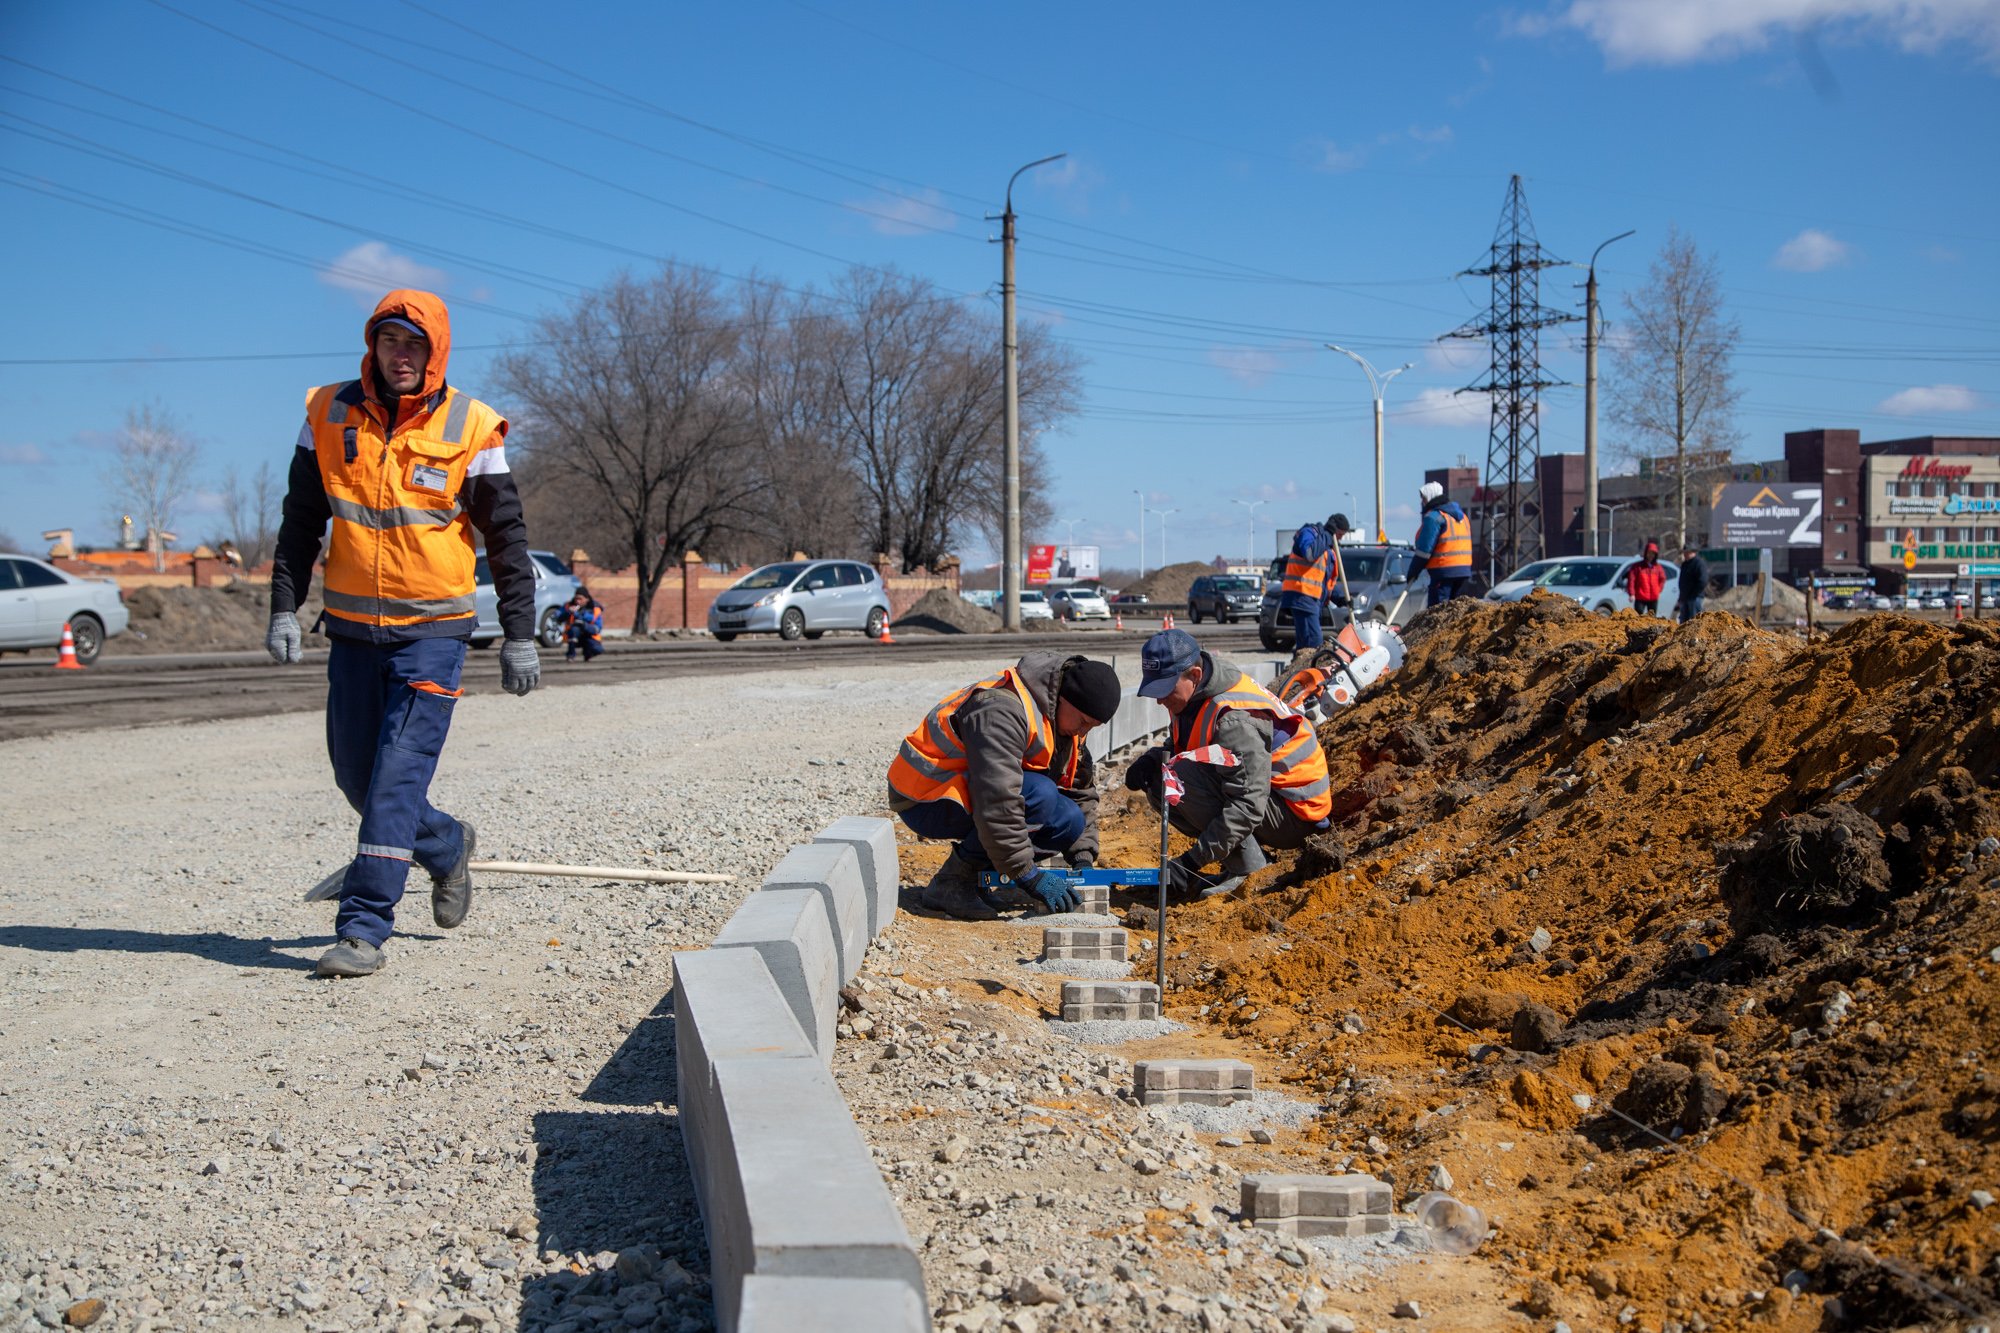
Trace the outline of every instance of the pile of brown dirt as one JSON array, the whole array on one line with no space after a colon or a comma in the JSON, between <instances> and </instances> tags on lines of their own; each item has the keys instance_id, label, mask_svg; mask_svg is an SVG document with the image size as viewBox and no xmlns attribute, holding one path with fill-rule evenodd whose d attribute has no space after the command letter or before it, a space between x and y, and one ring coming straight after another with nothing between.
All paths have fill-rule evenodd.
<instances>
[{"instance_id":1,"label":"pile of brown dirt","mask_svg":"<svg viewBox=\"0 0 2000 1333\"><path fill-rule=\"evenodd\" d=\"M1775 621L1789 622L1803 620L1807 614L1806 594L1786 584L1774 581L1769 584L1772 604L1765 612L1766 616ZM1721 610L1748 617L1757 615L1760 603L1760 595L1757 585L1753 582L1729 589L1705 602L1705 609Z\"/></svg>"},{"instance_id":2,"label":"pile of brown dirt","mask_svg":"<svg viewBox=\"0 0 2000 1333\"><path fill-rule=\"evenodd\" d=\"M1689 624L1596 614L1539 593L1521 603L1451 602L1413 625L1404 669L1320 729L1334 779L1335 827L1252 879L1247 894L1176 910L1169 1004L1175 1016L1251 1045L1331 1108L1313 1131L1326 1162L1392 1178L1400 1198L1421 1192L1435 1162L1502 1228L1465 1266L1468 1311L1503 1304L1584 1327L1614 1327L1628 1305L1638 1326L1821 1328L1958 1327L2000 1308L1994 1194L2000 1194L2000 1065L1988 1070L2000 1011L2000 628L1867 616L1812 642L1712 612ZM1152 815L1117 790L1107 802L1106 861L1148 862Z\"/></svg>"},{"instance_id":3,"label":"pile of brown dirt","mask_svg":"<svg viewBox=\"0 0 2000 1333\"><path fill-rule=\"evenodd\" d=\"M1003 627L1000 617L943 588L932 588L893 622L895 629L951 634L960 633L999 633Z\"/></svg>"},{"instance_id":4,"label":"pile of brown dirt","mask_svg":"<svg viewBox=\"0 0 2000 1333\"><path fill-rule=\"evenodd\" d=\"M1185 562L1166 566L1123 588L1120 592L1141 594L1152 604L1169 605L1185 602L1189 588L1195 579L1215 572L1211 565L1201 562Z\"/></svg>"},{"instance_id":5,"label":"pile of brown dirt","mask_svg":"<svg viewBox=\"0 0 2000 1333\"><path fill-rule=\"evenodd\" d=\"M131 618L127 632L107 641L106 654L119 656L261 649L269 626L269 590L266 584L241 581L220 587L138 587L125 592L125 601ZM319 616L320 608L316 594L299 613L301 626L309 630Z\"/></svg>"}]
</instances>

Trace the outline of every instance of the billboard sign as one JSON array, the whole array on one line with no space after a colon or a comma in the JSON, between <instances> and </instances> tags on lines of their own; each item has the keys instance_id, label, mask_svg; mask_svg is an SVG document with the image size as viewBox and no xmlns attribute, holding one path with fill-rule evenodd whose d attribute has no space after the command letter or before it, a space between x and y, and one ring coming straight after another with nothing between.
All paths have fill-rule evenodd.
<instances>
[{"instance_id":1,"label":"billboard sign","mask_svg":"<svg viewBox=\"0 0 2000 1333\"><path fill-rule=\"evenodd\" d=\"M1711 544L1718 546L1793 547L1819 547L1822 543L1821 527L1822 487L1816 484L1770 483L1734 483L1723 486L1711 511Z\"/></svg>"},{"instance_id":2,"label":"billboard sign","mask_svg":"<svg viewBox=\"0 0 2000 1333\"><path fill-rule=\"evenodd\" d=\"M1042 586L1080 581L1094 581L1100 578L1099 546L1034 545L1029 548L1026 581L1029 586Z\"/></svg>"}]
</instances>

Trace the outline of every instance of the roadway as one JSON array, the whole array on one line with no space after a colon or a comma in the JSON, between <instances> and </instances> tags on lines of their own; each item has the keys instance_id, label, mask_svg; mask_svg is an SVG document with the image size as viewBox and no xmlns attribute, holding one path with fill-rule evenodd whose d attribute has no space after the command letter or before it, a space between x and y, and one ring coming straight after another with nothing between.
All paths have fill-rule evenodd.
<instances>
[{"instance_id":1,"label":"roadway","mask_svg":"<svg viewBox=\"0 0 2000 1333\"><path fill-rule=\"evenodd\" d=\"M173 724L323 709L326 690L323 648L309 648L304 664L281 669L261 651L118 657L114 638L96 665L83 671L55 671L46 655L0 662L0 741L109 727ZM1064 648L1097 656L1134 653L1159 622L1128 622L1124 632L1092 627L1017 634L971 635L907 634L891 646L835 632L815 642L789 642L761 636L723 644L704 638L652 641L608 641L605 654L590 664L565 664L560 651L542 650L542 689L750 671L798 671L880 657L901 661L1006 661L1035 649ZM1258 652L1255 624L1184 626L1220 652L1245 658ZM497 652L469 653L463 685L469 695L500 691Z\"/></svg>"}]
</instances>

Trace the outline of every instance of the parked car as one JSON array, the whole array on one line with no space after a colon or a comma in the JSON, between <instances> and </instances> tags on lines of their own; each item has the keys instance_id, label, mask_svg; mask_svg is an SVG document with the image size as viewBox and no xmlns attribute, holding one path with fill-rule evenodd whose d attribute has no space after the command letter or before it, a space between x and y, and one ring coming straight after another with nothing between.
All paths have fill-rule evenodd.
<instances>
[{"instance_id":1,"label":"parked car","mask_svg":"<svg viewBox=\"0 0 2000 1333\"><path fill-rule=\"evenodd\" d=\"M1406 623L1423 609L1428 599L1429 573L1420 573L1414 583L1407 582L1407 573L1415 551L1407 543L1341 545L1341 557L1351 601L1350 608L1337 607L1329 600L1321 604L1321 622L1331 631L1347 623L1350 617L1362 617L1380 608L1385 611L1402 599L1396 610L1396 624ZM1295 638L1289 616L1279 617L1285 559L1279 556L1266 572L1259 610L1259 639L1266 651L1289 651Z\"/></svg>"},{"instance_id":2,"label":"parked car","mask_svg":"<svg viewBox=\"0 0 2000 1333\"><path fill-rule=\"evenodd\" d=\"M1866 598L1867 609L1874 611L1888 611L1896 608L1895 600L1885 595L1873 594Z\"/></svg>"},{"instance_id":3,"label":"parked car","mask_svg":"<svg viewBox=\"0 0 2000 1333\"><path fill-rule=\"evenodd\" d=\"M829 630L852 629L878 639L889 615L889 598L878 572L854 560L814 560L775 563L758 568L718 596L710 608L707 626L719 641L730 642L743 633L775 632L784 640L818 639Z\"/></svg>"},{"instance_id":4,"label":"parked car","mask_svg":"<svg viewBox=\"0 0 2000 1333\"><path fill-rule=\"evenodd\" d=\"M990 611L997 608L1000 596L999 590L980 589L976 590L962 590L960 596L974 605Z\"/></svg>"},{"instance_id":5,"label":"parked car","mask_svg":"<svg viewBox=\"0 0 2000 1333\"><path fill-rule=\"evenodd\" d=\"M582 585L564 561L553 552L530 549L529 554L535 577L534 636L544 647L555 648L563 642L563 627L559 612ZM470 640L474 648L488 648L501 640L502 634L497 612L497 597L486 554L483 550L475 558L475 606L477 621Z\"/></svg>"},{"instance_id":6,"label":"parked car","mask_svg":"<svg viewBox=\"0 0 2000 1333\"><path fill-rule=\"evenodd\" d=\"M1024 624L1030 620L1043 619L1054 620L1055 613L1046 595L1040 590L1024 590L1019 594L1021 618Z\"/></svg>"},{"instance_id":7,"label":"parked car","mask_svg":"<svg viewBox=\"0 0 2000 1333\"><path fill-rule=\"evenodd\" d=\"M1538 585L1539 578L1562 562L1557 559L1546 559L1532 562L1521 567L1492 587L1485 595L1488 600L1507 602L1521 600Z\"/></svg>"},{"instance_id":8,"label":"parked car","mask_svg":"<svg viewBox=\"0 0 2000 1333\"><path fill-rule=\"evenodd\" d=\"M1246 575L1216 574L1197 577L1190 586L1187 598L1187 615L1193 623L1200 624L1205 616L1221 623L1247 620L1257 614L1261 603L1261 584L1258 578Z\"/></svg>"},{"instance_id":9,"label":"parked car","mask_svg":"<svg viewBox=\"0 0 2000 1333\"><path fill-rule=\"evenodd\" d=\"M2000 609L2000 594L1989 593L1981 596L1980 603L1981 609Z\"/></svg>"},{"instance_id":10,"label":"parked car","mask_svg":"<svg viewBox=\"0 0 2000 1333\"><path fill-rule=\"evenodd\" d=\"M1126 592L1122 592L1109 599L1109 605L1120 611L1128 609L1143 609L1151 606L1145 594Z\"/></svg>"},{"instance_id":11,"label":"parked car","mask_svg":"<svg viewBox=\"0 0 2000 1333\"><path fill-rule=\"evenodd\" d=\"M1056 618L1066 621L1090 619L1109 619L1112 613L1098 589L1090 585L1072 585L1065 587L1049 589L1046 594L1047 603Z\"/></svg>"},{"instance_id":12,"label":"parked car","mask_svg":"<svg viewBox=\"0 0 2000 1333\"><path fill-rule=\"evenodd\" d=\"M1826 602L1826 609L1830 611L1850 611L1856 609L1855 599L1848 595L1835 595Z\"/></svg>"},{"instance_id":13,"label":"parked car","mask_svg":"<svg viewBox=\"0 0 2000 1333\"><path fill-rule=\"evenodd\" d=\"M1589 610L1604 614L1633 608L1624 586L1628 570L1641 563L1640 557L1574 557L1561 560L1537 577L1536 586L1573 598ZM1661 601L1668 602L1665 592Z\"/></svg>"},{"instance_id":14,"label":"parked car","mask_svg":"<svg viewBox=\"0 0 2000 1333\"><path fill-rule=\"evenodd\" d=\"M65 623L71 628L77 658L86 665L97 660L106 639L125 632L130 620L117 583L108 577L86 577L69 574L40 559L24 555L0 556L0 651L21 651L59 647Z\"/></svg>"},{"instance_id":15,"label":"parked car","mask_svg":"<svg viewBox=\"0 0 2000 1333\"><path fill-rule=\"evenodd\" d=\"M1945 596L1941 593L1926 594L1922 599L1922 609L1943 611L1949 608L1949 604Z\"/></svg>"}]
</instances>

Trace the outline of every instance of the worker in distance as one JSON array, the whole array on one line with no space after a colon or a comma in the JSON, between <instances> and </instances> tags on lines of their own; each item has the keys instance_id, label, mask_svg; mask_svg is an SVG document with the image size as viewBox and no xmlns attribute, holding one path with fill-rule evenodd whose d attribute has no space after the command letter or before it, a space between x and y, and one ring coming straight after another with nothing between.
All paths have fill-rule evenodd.
<instances>
[{"instance_id":1,"label":"worker in distance","mask_svg":"<svg viewBox=\"0 0 2000 1333\"><path fill-rule=\"evenodd\" d=\"M921 894L923 907L963 920L998 920L1000 906L1022 905L1039 914L1073 911L1079 901L1064 876L1039 868L1040 858L1060 856L1075 870L1094 866L1099 846L1095 765L1083 742L1088 732L1113 718L1123 692L1109 664L1055 651L1027 653L1012 667L953 692L934 706L901 744L888 772L889 806L919 838L953 841L954 849ZM995 869L1010 877L1019 899L989 893L979 885L980 872Z\"/></svg>"},{"instance_id":2,"label":"worker in distance","mask_svg":"<svg viewBox=\"0 0 2000 1333\"><path fill-rule=\"evenodd\" d=\"M317 962L321 976L356 977L379 971L412 863L428 872L435 924L448 929L463 923L472 899L473 828L431 806L427 793L448 732L475 616L475 529L484 537L505 642L500 655L502 687L518 697L534 689L541 669L533 635L534 581L520 499L503 450L508 423L490 407L446 383L451 331L446 304L431 292L389 291L366 321L360 378L311 390L292 461L273 567L267 651L282 665L303 661L302 631L297 616L329 525L321 623L329 634L327 741L336 784L360 817L357 849L342 879L333 946Z\"/></svg>"}]
</instances>

